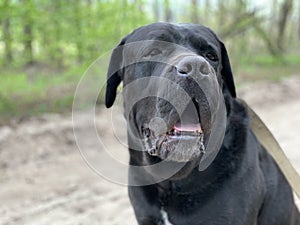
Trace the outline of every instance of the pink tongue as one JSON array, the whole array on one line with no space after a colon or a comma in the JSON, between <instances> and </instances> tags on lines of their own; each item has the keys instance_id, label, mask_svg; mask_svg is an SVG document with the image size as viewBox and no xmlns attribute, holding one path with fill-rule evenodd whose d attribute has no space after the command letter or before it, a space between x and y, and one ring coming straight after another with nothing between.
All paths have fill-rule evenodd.
<instances>
[{"instance_id":1,"label":"pink tongue","mask_svg":"<svg viewBox=\"0 0 300 225\"><path fill-rule=\"evenodd\" d=\"M201 127L199 123L197 124L182 124L178 123L174 125L173 129L177 131L186 131L191 132L198 131L202 131Z\"/></svg>"}]
</instances>

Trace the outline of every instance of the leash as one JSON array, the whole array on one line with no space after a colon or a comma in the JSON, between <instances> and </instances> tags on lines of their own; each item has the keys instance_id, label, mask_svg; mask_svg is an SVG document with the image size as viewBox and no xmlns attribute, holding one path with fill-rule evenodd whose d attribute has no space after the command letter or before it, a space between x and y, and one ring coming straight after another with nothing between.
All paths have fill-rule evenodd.
<instances>
[{"instance_id":1,"label":"leash","mask_svg":"<svg viewBox=\"0 0 300 225\"><path fill-rule=\"evenodd\" d=\"M237 100L247 108L250 119L250 125L252 130L260 142L277 163L279 167L287 179L292 188L298 197L300 199L300 176L292 165L280 146L270 131L264 123L256 113L250 107L244 100L240 99Z\"/></svg>"}]
</instances>

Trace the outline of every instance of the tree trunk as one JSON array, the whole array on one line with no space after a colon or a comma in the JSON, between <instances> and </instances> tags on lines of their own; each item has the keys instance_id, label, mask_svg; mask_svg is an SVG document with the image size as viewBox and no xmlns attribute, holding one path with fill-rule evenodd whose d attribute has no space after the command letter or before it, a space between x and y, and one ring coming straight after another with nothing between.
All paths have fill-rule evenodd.
<instances>
[{"instance_id":1,"label":"tree trunk","mask_svg":"<svg viewBox=\"0 0 300 225\"><path fill-rule=\"evenodd\" d=\"M281 59L282 56L281 51L279 51L272 38L259 24L253 24L253 26L256 32L265 43L268 50L271 55L279 59Z\"/></svg>"},{"instance_id":2,"label":"tree trunk","mask_svg":"<svg viewBox=\"0 0 300 225\"><path fill-rule=\"evenodd\" d=\"M24 53L26 61L26 63L30 65L31 64L33 63L33 49L32 45L33 37L32 28L31 24L27 23L25 23L23 28L24 38L24 43L23 41L24 49Z\"/></svg>"},{"instance_id":3,"label":"tree trunk","mask_svg":"<svg viewBox=\"0 0 300 225\"><path fill-rule=\"evenodd\" d=\"M5 64L9 64L12 63L13 59L12 50L12 38L11 34L10 23L9 10L7 10L9 7L9 0L6 0L4 3L4 8L6 9L4 18L3 19L2 23L2 27L4 46L4 51L5 56L4 60Z\"/></svg>"},{"instance_id":4,"label":"tree trunk","mask_svg":"<svg viewBox=\"0 0 300 225\"><path fill-rule=\"evenodd\" d=\"M164 0L164 4L165 16L165 21L167 22L171 22L172 20L172 11L170 7L170 3L169 0Z\"/></svg>"},{"instance_id":5,"label":"tree trunk","mask_svg":"<svg viewBox=\"0 0 300 225\"><path fill-rule=\"evenodd\" d=\"M191 7L192 5L191 12L191 19L192 23L199 24L200 22L198 8L198 0L191 0Z\"/></svg>"},{"instance_id":6,"label":"tree trunk","mask_svg":"<svg viewBox=\"0 0 300 225\"><path fill-rule=\"evenodd\" d=\"M143 2L140 0L134 0L134 5L138 8L141 13L144 13L143 10L144 12L143 7Z\"/></svg>"},{"instance_id":7,"label":"tree trunk","mask_svg":"<svg viewBox=\"0 0 300 225\"><path fill-rule=\"evenodd\" d=\"M298 4L298 38L300 41L300 4Z\"/></svg>"},{"instance_id":8,"label":"tree trunk","mask_svg":"<svg viewBox=\"0 0 300 225\"><path fill-rule=\"evenodd\" d=\"M277 45L279 49L283 50L284 48L283 44L286 30L287 22L292 12L293 2L293 0L285 0L282 4L280 8L278 26Z\"/></svg>"},{"instance_id":9,"label":"tree trunk","mask_svg":"<svg viewBox=\"0 0 300 225\"><path fill-rule=\"evenodd\" d=\"M206 21L208 19L211 12L210 13L211 7L211 0L205 0L205 4L204 17Z\"/></svg>"},{"instance_id":10,"label":"tree trunk","mask_svg":"<svg viewBox=\"0 0 300 225\"><path fill-rule=\"evenodd\" d=\"M24 21L23 26L23 33L24 37L23 38L24 54L25 60L27 65L33 64L33 47L32 43L34 38L33 35L33 24L31 8L32 4L31 0L22 0L23 4L25 11L24 10L23 21Z\"/></svg>"},{"instance_id":11,"label":"tree trunk","mask_svg":"<svg viewBox=\"0 0 300 225\"><path fill-rule=\"evenodd\" d=\"M61 49L60 42L62 38L62 31L60 18L57 16L55 16L53 19L54 31L56 32L52 35L54 35L54 44L53 48L54 52L54 59L56 66L62 68L64 64L63 55L63 50ZM53 1L53 3L54 13L57 15L60 13L62 13L62 10L61 1Z\"/></svg>"},{"instance_id":12,"label":"tree trunk","mask_svg":"<svg viewBox=\"0 0 300 225\"><path fill-rule=\"evenodd\" d=\"M78 62L82 62L84 58L83 47L83 41L84 41L82 37L83 36L82 25L82 16L80 8L80 1L73 1L74 7L74 26L76 31L77 31L76 39L75 43L76 41L77 54L77 58Z\"/></svg>"},{"instance_id":13,"label":"tree trunk","mask_svg":"<svg viewBox=\"0 0 300 225\"><path fill-rule=\"evenodd\" d=\"M273 33L274 29L274 26L276 26L277 22L276 22L278 17L277 13L278 5L278 0L272 0L270 15L271 19L270 17L269 24L269 32L272 33Z\"/></svg>"},{"instance_id":14,"label":"tree trunk","mask_svg":"<svg viewBox=\"0 0 300 225\"><path fill-rule=\"evenodd\" d=\"M225 16L226 13L224 0L218 0L218 15L217 15L219 19L218 21L218 25L220 29L221 28L224 26Z\"/></svg>"},{"instance_id":15,"label":"tree trunk","mask_svg":"<svg viewBox=\"0 0 300 225\"><path fill-rule=\"evenodd\" d=\"M154 16L155 21L159 21L160 19L160 7L158 1L159 0L154 0L153 6L153 10Z\"/></svg>"}]
</instances>

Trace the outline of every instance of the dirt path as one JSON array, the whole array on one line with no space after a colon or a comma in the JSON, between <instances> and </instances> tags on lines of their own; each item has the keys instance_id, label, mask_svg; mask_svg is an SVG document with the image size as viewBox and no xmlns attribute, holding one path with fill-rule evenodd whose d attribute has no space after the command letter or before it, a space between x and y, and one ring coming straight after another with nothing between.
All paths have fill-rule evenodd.
<instances>
[{"instance_id":1,"label":"dirt path","mask_svg":"<svg viewBox=\"0 0 300 225\"><path fill-rule=\"evenodd\" d=\"M108 225L135 225L136 223L128 200L126 187L110 182L98 175L90 169L82 158L78 150L74 139L71 115L60 115L50 114L35 118L31 118L21 121L14 121L8 126L0 127L0 197L1 201L0 210L0 224L23 225L47 225L51 224L62 225L74 224L91 225L95 224ZM249 102L271 129L286 152L288 156L300 173L300 140L298 136L300 132L300 76L294 76L279 83L269 84L265 83L245 86L239 91L239 95ZM100 161L104 150L95 140L87 134L87 131L94 128L87 125L87 115L82 113L76 129L84 136L84 140L88 146L87 154L100 159L98 164L109 169L109 164L104 160ZM124 140L124 127L117 127L117 131L109 130L111 113L104 109L100 109L97 113L96 123L100 131L106 130L101 135L105 138L105 142L112 146L115 142L115 131L120 139ZM127 157L126 152L118 149L119 144L116 144L111 154L125 162Z\"/></svg>"}]
</instances>

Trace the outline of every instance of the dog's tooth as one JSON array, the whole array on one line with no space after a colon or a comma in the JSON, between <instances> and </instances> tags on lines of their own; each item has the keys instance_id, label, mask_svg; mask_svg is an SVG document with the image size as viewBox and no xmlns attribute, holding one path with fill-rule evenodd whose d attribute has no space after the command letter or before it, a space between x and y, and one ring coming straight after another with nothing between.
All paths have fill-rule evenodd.
<instances>
[{"instance_id":1,"label":"dog's tooth","mask_svg":"<svg viewBox=\"0 0 300 225\"><path fill-rule=\"evenodd\" d=\"M157 156L157 150L154 148L151 149L147 152L152 156Z\"/></svg>"}]
</instances>

